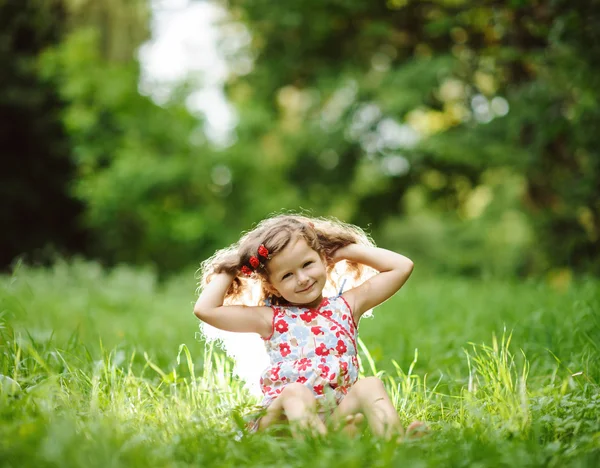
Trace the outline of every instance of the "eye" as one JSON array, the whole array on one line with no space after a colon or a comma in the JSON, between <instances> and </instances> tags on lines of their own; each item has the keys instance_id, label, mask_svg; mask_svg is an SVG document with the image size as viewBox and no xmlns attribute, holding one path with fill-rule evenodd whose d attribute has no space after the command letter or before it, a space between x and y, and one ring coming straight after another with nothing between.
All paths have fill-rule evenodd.
<instances>
[{"instance_id":1,"label":"eye","mask_svg":"<svg viewBox=\"0 0 600 468\"><path fill-rule=\"evenodd\" d=\"M308 261L304 263L303 268L305 268L315 262L313 261Z\"/></svg>"},{"instance_id":2,"label":"eye","mask_svg":"<svg viewBox=\"0 0 600 468\"><path fill-rule=\"evenodd\" d=\"M284 275L283 274L282 280L284 280L292 275L289 272L287 273Z\"/></svg>"}]
</instances>

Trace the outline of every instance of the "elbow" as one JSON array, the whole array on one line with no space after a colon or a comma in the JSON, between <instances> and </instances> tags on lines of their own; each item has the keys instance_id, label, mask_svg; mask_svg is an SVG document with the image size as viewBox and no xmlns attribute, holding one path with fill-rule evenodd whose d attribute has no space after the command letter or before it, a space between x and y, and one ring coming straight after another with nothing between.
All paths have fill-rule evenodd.
<instances>
[{"instance_id":1,"label":"elbow","mask_svg":"<svg viewBox=\"0 0 600 468\"><path fill-rule=\"evenodd\" d=\"M208 312L207 308L200 305L196 304L193 310L194 315L200 320L204 322L208 314Z\"/></svg>"},{"instance_id":2,"label":"elbow","mask_svg":"<svg viewBox=\"0 0 600 468\"><path fill-rule=\"evenodd\" d=\"M403 269L405 273L406 277L408 277L411 275L414 268L414 264L413 261L407 258L406 257L403 267Z\"/></svg>"}]
</instances>

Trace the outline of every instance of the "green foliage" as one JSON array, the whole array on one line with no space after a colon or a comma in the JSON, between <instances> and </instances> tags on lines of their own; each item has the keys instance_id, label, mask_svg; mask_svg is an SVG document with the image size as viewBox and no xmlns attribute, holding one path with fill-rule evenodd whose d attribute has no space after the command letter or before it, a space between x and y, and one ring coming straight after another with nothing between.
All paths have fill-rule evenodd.
<instances>
[{"instance_id":1,"label":"green foliage","mask_svg":"<svg viewBox=\"0 0 600 468\"><path fill-rule=\"evenodd\" d=\"M3 77L9 76L3 100L26 112L14 123L20 139L47 149L32 164L38 173L43 161L58 159L71 168L49 172L49 189L19 166L6 194L33 212L48 211L37 230L12 228L6 236L12 249L6 264L19 252L62 240L68 251L81 251L112 265L121 262L153 265L162 273L200 262L271 212L304 208L318 215L332 215L368 228L378 242L402 251L429 268L478 276L600 271L600 191L600 165L595 133L600 124L598 105L600 10L585 2L468 2L459 0L358 2L292 0L278 5L260 0L222 2L234 26L223 24L224 53L232 71L225 89L240 118L232 145L215 149L205 139L203 121L186 110L185 99L203 83L190 79L160 106L138 92L139 68L134 52L148 35L149 3L143 0L125 3L63 0L29 14L36 1L0 5L9 15L2 42L11 45ZM71 198L69 216L58 218L66 192L85 207L81 222L92 234L85 239L75 221L77 205ZM20 50L20 20L40 35L35 47ZM237 34L246 27L252 41L233 51L227 34ZM36 206L46 193L54 203L45 211ZM13 209L5 223L19 227L18 210ZM58 219L66 227L57 231L51 221ZM30 86L15 85L24 77L31 81Z\"/></svg>"},{"instance_id":2,"label":"green foliage","mask_svg":"<svg viewBox=\"0 0 600 468\"><path fill-rule=\"evenodd\" d=\"M320 206L360 224L372 223L377 234L385 220L404 227L398 229L431 238L442 237L448 248L442 253L444 268L477 274L487 270L461 258L487 251L487 237L496 230L501 218L510 217L516 234L509 248L513 262L483 256L494 271L537 272L560 266L597 273L599 267L600 206L597 180L600 176L594 130L600 123L596 95L600 85L597 65L599 18L597 7L569 2L445 2L312 2L294 1L276 6L259 1L249 2L226 2L235 20L245 23L254 38L246 54L256 58L251 74L230 81L231 96L252 96L238 103L243 106L262 106L271 117L263 123L263 135L277 133L295 142L286 153L292 161L290 182L300 183L309 207L320 197ZM473 199L487 190L494 198L501 181L489 182L491 172L509 174L505 183L514 194L500 205L471 209ZM420 217L398 220L407 210L407 198L414 187L421 196L428 212L439 220L417 230ZM345 192L346 201L342 209L334 196L310 197L326 184L333 194ZM394 120L405 141L388 141L382 136ZM454 225L468 232L469 242L454 242ZM337 165L321 166L333 153ZM419 240L402 244L421 251ZM447 259L455 254L457 262Z\"/></svg>"},{"instance_id":3,"label":"green foliage","mask_svg":"<svg viewBox=\"0 0 600 468\"><path fill-rule=\"evenodd\" d=\"M160 284L153 273L125 267L105 271L96 264L77 261L43 269L20 266L13 275L0 277L0 374L4 376L0 390L0 457L7 466L166 466L211 465L228 466L286 465L293 466L328 466L339 463L350 466L425 466L482 464L488 466L593 466L599 457L600 373L597 339L600 335L598 281L579 281L562 290L541 282L476 281L449 277L433 279L418 269L402 292L360 323L362 374L382 377L405 425L415 419L426 420L431 429L429 436L397 446L375 439L367 432L355 440L334 431L324 439L293 440L284 433L245 434L243 417L256 401L231 374L232 365L217 348L206 348L194 338L197 322L191 313L194 282L191 272ZM8 391L7 379L17 382L19 388Z\"/></svg>"},{"instance_id":4,"label":"green foliage","mask_svg":"<svg viewBox=\"0 0 600 468\"><path fill-rule=\"evenodd\" d=\"M64 254L78 252L90 253L96 249L87 247L94 241L81 221L82 212L87 205L85 197L78 200L69 188L79 175L73 155L78 149L73 146L80 143L74 131L92 120L102 120L102 109L96 108L84 110L80 104L73 112L67 111L70 119L65 122L63 114L77 96L77 92L60 92L56 74L50 75L39 67L39 57L47 48L58 47L69 32L89 28L99 33L95 51L108 61L130 62L141 42L147 38L149 26L148 4L146 0L93 2L88 0L24 0L18 2L0 1L0 115L3 125L0 135L0 145L5 156L0 173L0 194L5 205L0 216L0 224L6 227L0 235L0 243L4 246L0 255L0 265L6 268L17 256L26 255L29 261L49 261L57 251ZM137 84L135 79L105 83L104 96L113 93L116 85L129 87L129 93L135 93ZM102 132L98 132L92 139L100 151L112 153L111 142L102 140Z\"/></svg>"},{"instance_id":5,"label":"green foliage","mask_svg":"<svg viewBox=\"0 0 600 468\"><path fill-rule=\"evenodd\" d=\"M70 159L69 140L62 124L60 113L64 107L53 83L41 80L37 72L37 56L45 48L60 42L66 21L58 4L42 0L26 0L15 2L2 0L0 4L0 122L0 146L3 158L0 170L0 196L2 203L0 214L0 267L5 268L18 255L28 252L30 261L47 260L49 250L60 251L64 253L82 250L85 244L85 232L76 222L83 208L65 189L75 175L74 163Z\"/></svg>"},{"instance_id":6,"label":"green foliage","mask_svg":"<svg viewBox=\"0 0 600 468\"><path fill-rule=\"evenodd\" d=\"M73 185L73 191L87 206L85 222L94 231L94 246L90 249L92 253L112 263L119 262L145 263L150 261L161 269L174 269L190 263L202 253L206 255L206 246L221 236L219 229L225 215L220 196L211 190L210 174L217 158L204 143L201 123L189 114L181 101L171 102L161 107L138 93L137 86L139 75L137 66L132 63L123 64L104 60L99 53L97 34L92 29L75 31L59 47L47 51L40 59L43 74L59 82L62 96L70 105L64 116L74 147L74 155L79 174Z\"/></svg>"}]
</instances>

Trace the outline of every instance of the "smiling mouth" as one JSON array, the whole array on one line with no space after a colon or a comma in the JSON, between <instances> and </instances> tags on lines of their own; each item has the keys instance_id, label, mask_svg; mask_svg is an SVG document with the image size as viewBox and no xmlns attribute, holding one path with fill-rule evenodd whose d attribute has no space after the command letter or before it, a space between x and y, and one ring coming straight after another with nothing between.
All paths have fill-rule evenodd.
<instances>
[{"instance_id":1,"label":"smiling mouth","mask_svg":"<svg viewBox=\"0 0 600 468\"><path fill-rule=\"evenodd\" d=\"M315 281L314 283L313 283L309 286L306 288L299 291L297 292L300 293L305 292L311 289L316 283Z\"/></svg>"}]
</instances>

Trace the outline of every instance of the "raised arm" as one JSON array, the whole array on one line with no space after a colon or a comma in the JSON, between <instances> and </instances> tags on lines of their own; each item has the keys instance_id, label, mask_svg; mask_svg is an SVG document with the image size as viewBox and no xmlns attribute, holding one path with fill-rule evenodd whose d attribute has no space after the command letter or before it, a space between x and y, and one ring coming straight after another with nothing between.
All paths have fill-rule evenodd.
<instances>
[{"instance_id":1,"label":"raised arm","mask_svg":"<svg viewBox=\"0 0 600 468\"><path fill-rule=\"evenodd\" d=\"M233 280L233 276L225 273L221 273L213 276L209 284L205 286L194 307L194 314L201 320L219 329L235 332L251 332L258 333L265 338L271 335L273 312L270 307L234 305L228 306L223 305L225 295Z\"/></svg>"},{"instance_id":2,"label":"raised arm","mask_svg":"<svg viewBox=\"0 0 600 468\"><path fill-rule=\"evenodd\" d=\"M404 256L389 250L356 244L351 244L338 250L334 255L333 261L338 261L343 259L363 264L373 268L380 272L360 285L345 292L343 296L351 306L356 323L364 312L380 304L389 298L400 289L409 277L413 269L413 262Z\"/></svg>"}]
</instances>

